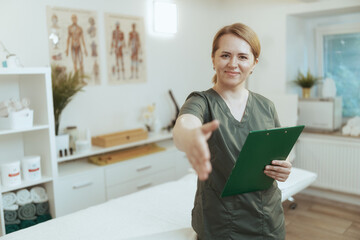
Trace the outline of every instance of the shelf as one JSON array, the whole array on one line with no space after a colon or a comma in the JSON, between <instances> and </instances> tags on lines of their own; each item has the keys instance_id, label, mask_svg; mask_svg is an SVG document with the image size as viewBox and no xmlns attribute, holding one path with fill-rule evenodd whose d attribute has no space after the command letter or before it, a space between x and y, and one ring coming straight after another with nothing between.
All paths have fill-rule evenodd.
<instances>
[{"instance_id":1,"label":"shelf","mask_svg":"<svg viewBox=\"0 0 360 240\"><path fill-rule=\"evenodd\" d=\"M25 188L30 186L34 186L40 184L52 181L52 179L51 177L43 176L40 180L34 181L26 181L22 180L22 183L19 185L8 187L1 186L1 193L10 192L10 191L14 191Z\"/></svg>"},{"instance_id":2,"label":"shelf","mask_svg":"<svg viewBox=\"0 0 360 240\"><path fill-rule=\"evenodd\" d=\"M49 127L49 125L35 125L31 128L18 129L12 130L13 129L5 130L0 130L0 136L3 135L13 134L18 133L34 131L46 129L50 128Z\"/></svg>"},{"instance_id":3,"label":"shelf","mask_svg":"<svg viewBox=\"0 0 360 240\"><path fill-rule=\"evenodd\" d=\"M124 144L112 147L104 148L100 147L92 146L90 150L86 152L77 154L75 151L75 154L70 156L59 158L57 159L58 163L77 159L84 158L90 156L119 150L138 146L155 142L158 142L163 140L167 140L172 138L172 133L166 132L162 132L164 133L154 134L149 134L149 136L147 139L139 141L126 144Z\"/></svg>"},{"instance_id":4,"label":"shelf","mask_svg":"<svg viewBox=\"0 0 360 240\"><path fill-rule=\"evenodd\" d=\"M48 67L45 67L41 68L0 68L0 75L25 75L32 74L37 75L46 73L50 73L50 69Z\"/></svg>"},{"instance_id":5,"label":"shelf","mask_svg":"<svg viewBox=\"0 0 360 240\"><path fill-rule=\"evenodd\" d=\"M33 68L0 68L0 101L13 98L21 99L26 98L30 100L30 108L34 111L33 122L33 126L20 129L7 129L3 127L0 130L0 164L17 159L18 160L27 155L41 155L41 161L42 178L38 180L22 181L22 183L14 186L8 187L0 185L0 193L15 192L21 189L31 188L37 185L44 185L49 197L49 210L52 216L56 218L55 209L55 199L53 181L53 175L57 168L54 142L53 119L51 79L51 67L35 67ZM6 234L4 218L3 204L0 200L0 238Z\"/></svg>"}]
</instances>

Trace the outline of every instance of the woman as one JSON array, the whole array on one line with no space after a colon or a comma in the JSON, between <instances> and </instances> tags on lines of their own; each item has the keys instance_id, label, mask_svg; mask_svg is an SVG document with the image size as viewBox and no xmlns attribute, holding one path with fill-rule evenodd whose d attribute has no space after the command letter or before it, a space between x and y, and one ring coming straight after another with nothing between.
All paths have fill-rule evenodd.
<instances>
[{"instance_id":1,"label":"woman","mask_svg":"<svg viewBox=\"0 0 360 240\"><path fill-rule=\"evenodd\" d=\"M276 182L268 190L253 192L222 198L220 196L246 138L250 130L270 129L280 126L276 111L272 102L261 95L251 92L245 88L245 81L254 70L258 62L260 51L260 44L256 33L244 24L237 23L220 29L213 39L212 57L213 67L216 73L213 79L214 87L206 91L191 93L182 107L174 129L174 140L178 149L185 152L190 162L198 175L198 183L192 215L192 225L200 240L222 239L246 240L257 239L285 239L284 217L281 202L281 194ZM290 174L291 164L287 161L278 161L274 160L271 165L266 166L264 173L270 177L280 181L285 181Z\"/></svg>"}]
</instances>

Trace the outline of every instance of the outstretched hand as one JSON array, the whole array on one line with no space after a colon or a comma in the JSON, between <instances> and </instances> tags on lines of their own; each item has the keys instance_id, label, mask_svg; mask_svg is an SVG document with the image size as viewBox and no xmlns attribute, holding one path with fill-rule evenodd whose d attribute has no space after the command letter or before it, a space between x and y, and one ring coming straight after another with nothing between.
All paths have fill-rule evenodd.
<instances>
[{"instance_id":1,"label":"outstretched hand","mask_svg":"<svg viewBox=\"0 0 360 240\"><path fill-rule=\"evenodd\" d=\"M264 173L268 176L276 180L281 182L285 182L289 176L291 172L292 165L289 161L279 160L273 160L272 163L272 165L267 165L265 168Z\"/></svg>"},{"instance_id":2,"label":"outstretched hand","mask_svg":"<svg viewBox=\"0 0 360 240\"><path fill-rule=\"evenodd\" d=\"M207 141L210 137L213 131L219 127L219 120L214 120L205 124L198 128L191 130L191 134L189 136L188 143L185 151L188 159L197 173L200 180L206 180L212 170L210 159L210 152Z\"/></svg>"}]
</instances>

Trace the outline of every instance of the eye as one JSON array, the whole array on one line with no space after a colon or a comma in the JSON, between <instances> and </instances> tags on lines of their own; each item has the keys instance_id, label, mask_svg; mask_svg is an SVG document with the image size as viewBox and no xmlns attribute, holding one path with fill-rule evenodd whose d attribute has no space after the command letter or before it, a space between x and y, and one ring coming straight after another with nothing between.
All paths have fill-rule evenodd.
<instances>
[{"instance_id":1,"label":"eye","mask_svg":"<svg viewBox=\"0 0 360 240\"><path fill-rule=\"evenodd\" d=\"M223 54L219 56L222 58L229 58L230 56L230 54Z\"/></svg>"},{"instance_id":2,"label":"eye","mask_svg":"<svg viewBox=\"0 0 360 240\"><path fill-rule=\"evenodd\" d=\"M241 55L240 54L239 59L243 60L247 60L249 58L245 55Z\"/></svg>"}]
</instances>

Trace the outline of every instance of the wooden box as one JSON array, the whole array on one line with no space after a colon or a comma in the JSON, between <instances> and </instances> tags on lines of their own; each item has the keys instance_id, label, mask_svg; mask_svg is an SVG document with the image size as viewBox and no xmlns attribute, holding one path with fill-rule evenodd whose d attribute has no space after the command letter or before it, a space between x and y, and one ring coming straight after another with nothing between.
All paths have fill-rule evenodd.
<instances>
[{"instance_id":1,"label":"wooden box","mask_svg":"<svg viewBox=\"0 0 360 240\"><path fill-rule=\"evenodd\" d=\"M136 129L109 134L97 136L92 138L92 145L94 145L102 147L110 147L114 146L128 143L146 139L148 138L148 132L145 130L141 128L137 129Z\"/></svg>"}]
</instances>

